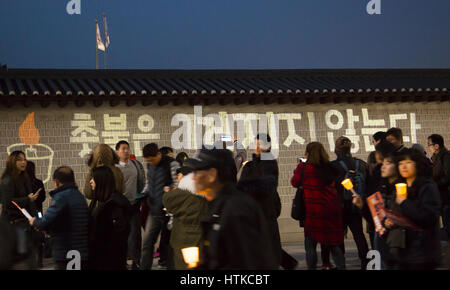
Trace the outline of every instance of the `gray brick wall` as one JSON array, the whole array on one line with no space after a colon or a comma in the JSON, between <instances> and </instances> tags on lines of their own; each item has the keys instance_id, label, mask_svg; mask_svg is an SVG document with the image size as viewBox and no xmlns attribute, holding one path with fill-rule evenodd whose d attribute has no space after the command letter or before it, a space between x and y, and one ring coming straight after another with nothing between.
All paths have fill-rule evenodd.
<instances>
[{"instance_id":1,"label":"gray brick wall","mask_svg":"<svg viewBox=\"0 0 450 290\"><path fill-rule=\"evenodd\" d=\"M182 126L171 126L172 118L177 114L194 114L194 108L189 106L139 106L128 107L123 104L113 107L106 105L97 108L90 105L79 108L72 105L60 109L55 103L46 108L35 105L27 108L17 106L7 109L0 106L0 171L3 172L6 163L8 147L11 151L18 149L27 151L28 159L36 162L38 178L50 180L45 184L47 192L53 188L49 175L60 165L69 165L74 169L78 184L83 188L87 171L85 154L98 143L106 143L110 132L121 132L117 139L127 139L139 160L144 161L138 152L146 143L155 142L161 146L171 146L171 138L175 131ZM332 159L336 158L330 145L341 135L351 136L354 141L359 141L359 149L353 155L366 160L371 149L366 147L364 139L370 136L368 129L390 128L395 118L396 126L402 128L409 142L405 142L408 147L414 142L426 146L426 137L433 133L441 134L450 144L450 134L448 128L450 124L450 103L397 103L393 104L379 103L336 105L332 104L296 105L246 105L208 106L202 107L204 117L209 114L225 112L229 115L240 113L247 114L255 113L264 114L271 112L279 117L279 154L278 159L280 168L279 193L284 207L279 222L283 242L300 240L301 232L296 222L289 218L290 204L295 191L290 185L290 179L297 162L297 158L303 155L306 145L315 138L324 144ZM19 135L19 128L29 114L34 112L35 126L39 132L39 144L33 146L25 145ZM187 149L177 149L175 153L185 151L192 156L194 147ZM289 146L284 145L290 133L294 138ZM105 122L105 114L112 118L110 123ZM251 138L251 131L245 131L247 138ZM88 128L80 127L80 124L89 124ZM313 126L311 115L314 116L315 126ZM110 140L111 146L116 141ZM289 133L289 122L292 128ZM247 157L251 157L250 149Z\"/></svg>"}]
</instances>

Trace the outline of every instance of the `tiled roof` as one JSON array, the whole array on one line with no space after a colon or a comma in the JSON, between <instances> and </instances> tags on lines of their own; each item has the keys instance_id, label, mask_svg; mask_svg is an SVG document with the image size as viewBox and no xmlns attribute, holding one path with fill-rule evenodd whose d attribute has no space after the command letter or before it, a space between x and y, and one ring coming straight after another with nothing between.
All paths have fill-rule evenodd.
<instances>
[{"instance_id":1,"label":"tiled roof","mask_svg":"<svg viewBox=\"0 0 450 290\"><path fill-rule=\"evenodd\" d=\"M185 103L193 104L239 104L304 103L380 102L417 101L449 101L450 77L450 70L329 70L57 70L35 69L3 69L0 73L0 102L7 106L20 102L27 107L35 100L46 106L55 101L62 107L73 101L79 107L92 100L96 106L108 101L112 106L119 104L123 99L130 106L140 102L147 106L155 102L162 106L171 103L178 105Z\"/></svg>"}]
</instances>

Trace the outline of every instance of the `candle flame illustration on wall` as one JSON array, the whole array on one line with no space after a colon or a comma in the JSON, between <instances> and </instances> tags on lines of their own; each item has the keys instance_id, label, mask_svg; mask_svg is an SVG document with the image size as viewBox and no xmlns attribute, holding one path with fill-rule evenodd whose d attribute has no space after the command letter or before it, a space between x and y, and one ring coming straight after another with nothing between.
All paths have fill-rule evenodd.
<instances>
[{"instance_id":1,"label":"candle flame illustration on wall","mask_svg":"<svg viewBox=\"0 0 450 290\"><path fill-rule=\"evenodd\" d=\"M40 139L40 134L38 129L36 128L35 123L34 112L29 114L28 114L25 120L19 128L19 136L23 144L30 145L30 146L38 144Z\"/></svg>"},{"instance_id":2,"label":"candle flame illustration on wall","mask_svg":"<svg viewBox=\"0 0 450 290\"><path fill-rule=\"evenodd\" d=\"M14 151L19 150L24 152L28 161L32 161L36 164L36 169L42 168L41 172L41 176L39 176L39 170L36 171L38 178L42 177L44 183L48 182L51 177L51 172L53 163L54 151L48 146L44 144L39 144L41 138L39 130L36 126L35 117L35 113L33 112L27 115L25 119L20 126L18 130L18 134L20 139L22 143L14 144L7 147L7 151L8 155Z\"/></svg>"}]
</instances>

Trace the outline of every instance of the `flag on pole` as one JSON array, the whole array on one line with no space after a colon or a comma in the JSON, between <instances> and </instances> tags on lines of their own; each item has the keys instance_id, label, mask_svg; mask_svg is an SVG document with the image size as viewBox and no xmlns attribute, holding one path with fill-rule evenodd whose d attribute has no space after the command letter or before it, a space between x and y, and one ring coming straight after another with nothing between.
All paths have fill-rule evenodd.
<instances>
[{"instance_id":1,"label":"flag on pole","mask_svg":"<svg viewBox=\"0 0 450 290\"><path fill-rule=\"evenodd\" d=\"M104 51L105 51L105 46L102 40L100 33L100 31L98 23L96 25L96 33L97 45L97 49Z\"/></svg>"},{"instance_id":2,"label":"flag on pole","mask_svg":"<svg viewBox=\"0 0 450 290\"><path fill-rule=\"evenodd\" d=\"M105 44L104 42L105 48L108 48L110 43L110 40L107 26L106 15L104 15L104 32Z\"/></svg>"}]
</instances>

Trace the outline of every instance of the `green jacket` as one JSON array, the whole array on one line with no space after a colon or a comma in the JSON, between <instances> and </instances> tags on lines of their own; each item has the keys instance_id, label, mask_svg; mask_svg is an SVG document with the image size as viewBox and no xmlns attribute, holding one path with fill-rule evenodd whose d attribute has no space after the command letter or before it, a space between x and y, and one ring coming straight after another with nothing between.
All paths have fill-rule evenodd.
<instances>
[{"instance_id":1,"label":"green jacket","mask_svg":"<svg viewBox=\"0 0 450 290\"><path fill-rule=\"evenodd\" d=\"M208 202L203 196L197 195L187 190L179 189L175 189L168 192L163 195L163 204L169 213L173 214L173 225L170 240L170 244L174 253L174 264L176 270L182 270L187 269L187 265L184 261L181 251L182 248L197 246L200 250L200 258L203 244L202 241L202 231L201 222L208 212Z\"/></svg>"}]
</instances>

